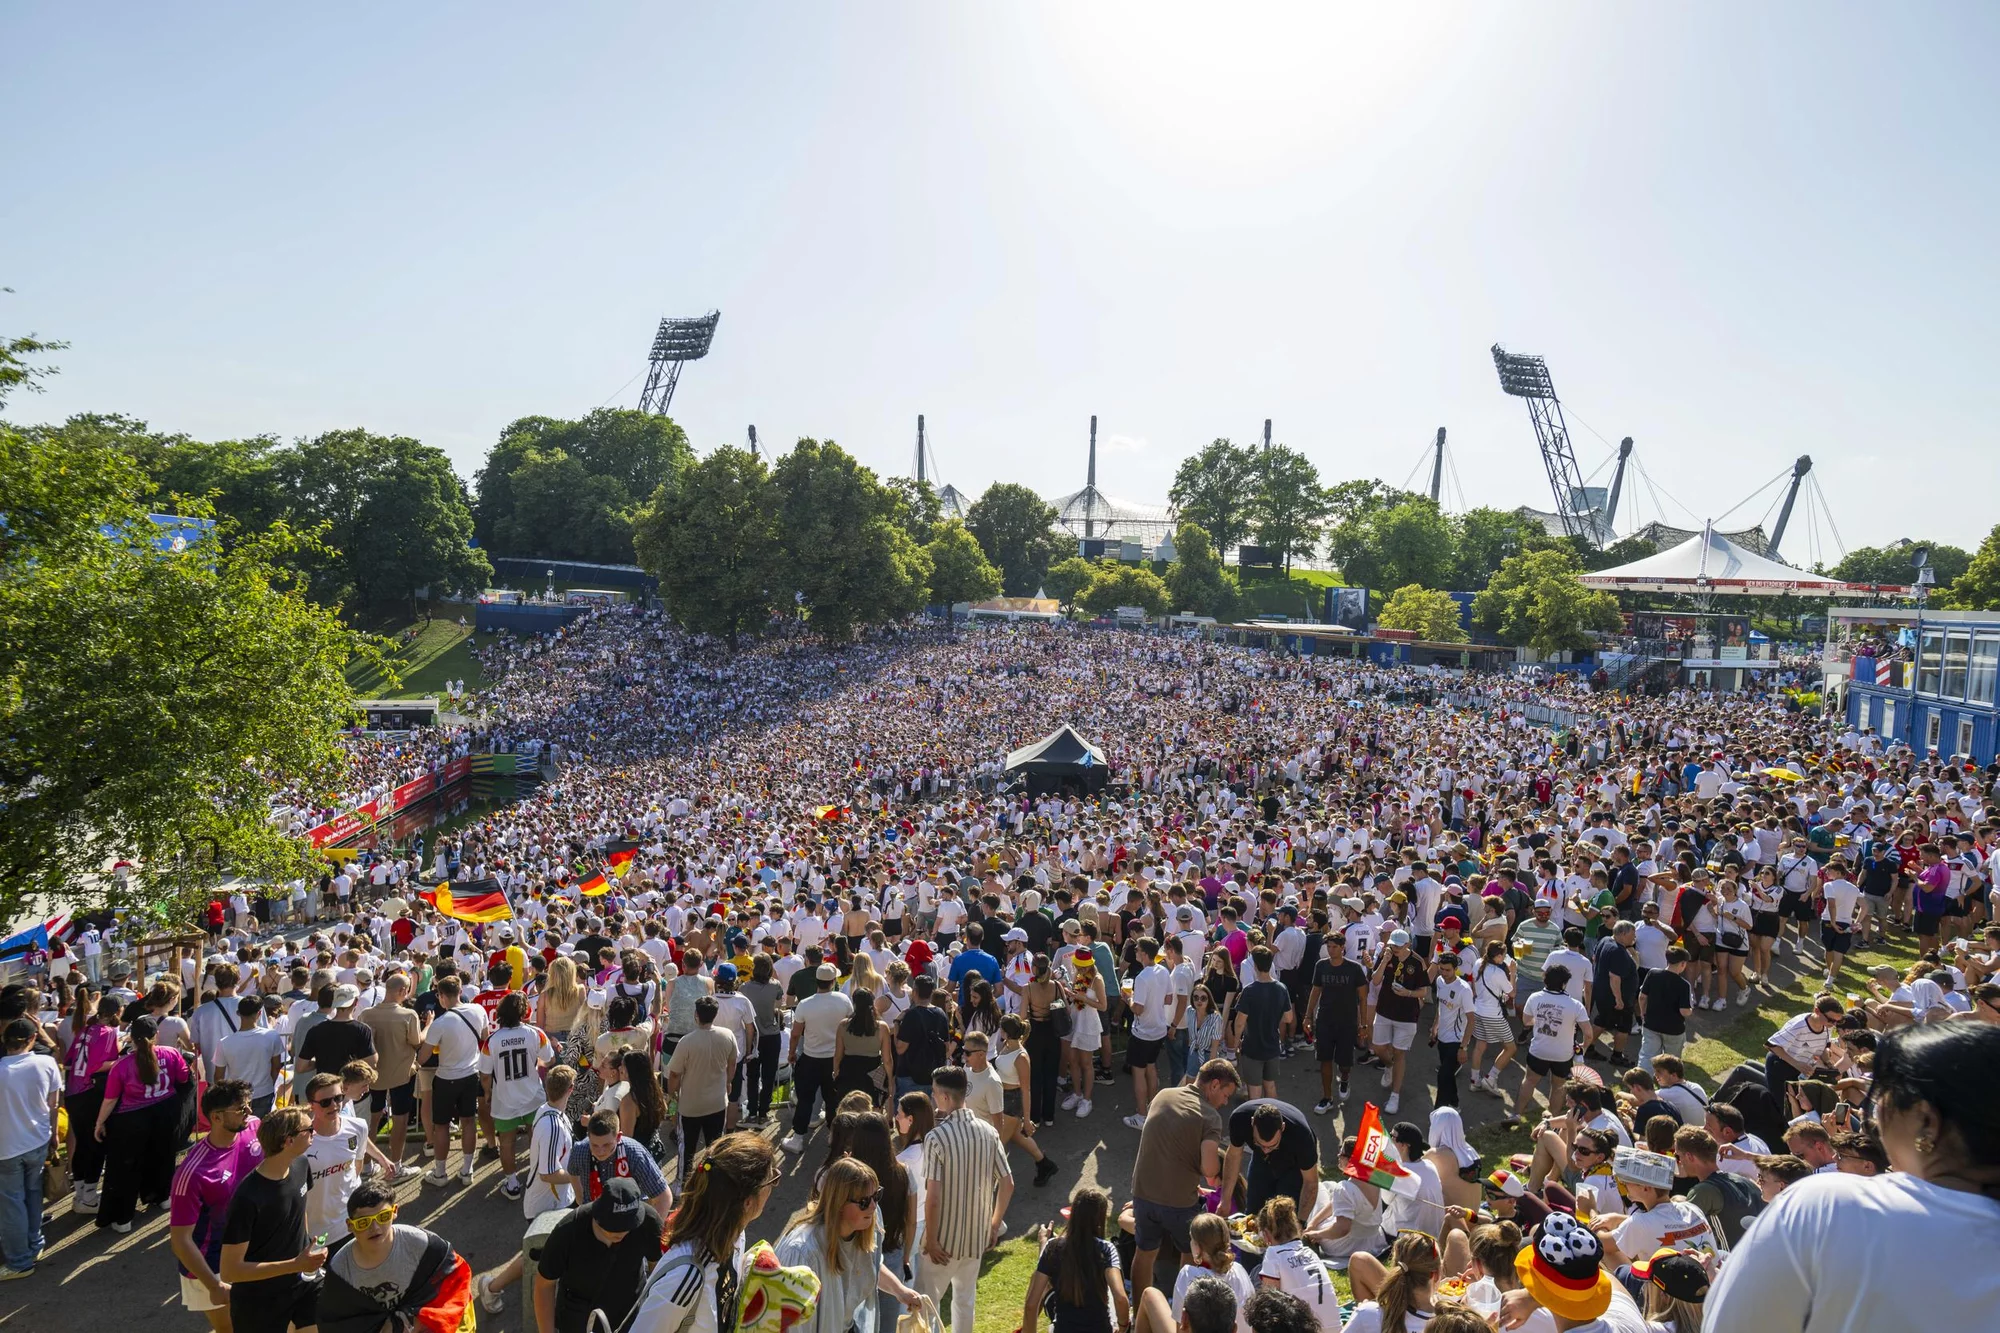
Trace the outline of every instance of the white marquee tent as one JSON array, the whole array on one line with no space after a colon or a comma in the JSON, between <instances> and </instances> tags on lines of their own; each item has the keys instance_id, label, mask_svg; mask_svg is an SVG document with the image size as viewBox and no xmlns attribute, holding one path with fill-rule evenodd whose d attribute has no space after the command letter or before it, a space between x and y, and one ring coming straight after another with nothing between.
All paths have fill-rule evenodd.
<instances>
[{"instance_id":1,"label":"white marquee tent","mask_svg":"<svg viewBox=\"0 0 2000 1333\"><path fill-rule=\"evenodd\" d=\"M1628 564L1579 576L1580 582L1589 587L1636 592L1762 596L1783 594L1828 597L1863 589L1844 581L1803 571L1738 546L1708 526L1702 532L1673 547Z\"/></svg>"}]
</instances>

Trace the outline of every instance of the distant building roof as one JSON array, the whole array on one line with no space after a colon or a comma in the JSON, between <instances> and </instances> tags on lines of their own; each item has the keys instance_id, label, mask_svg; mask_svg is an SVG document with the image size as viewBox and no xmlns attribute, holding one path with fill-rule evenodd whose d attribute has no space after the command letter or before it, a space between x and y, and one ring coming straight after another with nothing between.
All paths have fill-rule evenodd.
<instances>
[{"instance_id":1,"label":"distant building roof","mask_svg":"<svg viewBox=\"0 0 2000 1333\"><path fill-rule=\"evenodd\" d=\"M975 613L1050 616L1059 616L1061 612L1061 603L1055 599L1042 597L1008 597L1002 596L989 599L973 604L970 609Z\"/></svg>"}]
</instances>

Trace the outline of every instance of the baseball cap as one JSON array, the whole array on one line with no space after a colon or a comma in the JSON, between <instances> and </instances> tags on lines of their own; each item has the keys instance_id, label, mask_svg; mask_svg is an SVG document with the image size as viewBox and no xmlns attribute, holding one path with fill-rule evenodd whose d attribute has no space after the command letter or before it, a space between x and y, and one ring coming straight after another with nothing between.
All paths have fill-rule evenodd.
<instances>
[{"instance_id":1,"label":"baseball cap","mask_svg":"<svg viewBox=\"0 0 2000 1333\"><path fill-rule=\"evenodd\" d=\"M602 1192L590 1205L591 1220L608 1231L619 1234L629 1233L640 1225L644 1215L646 1205L637 1185L629 1178L615 1177L604 1183Z\"/></svg>"},{"instance_id":2,"label":"baseball cap","mask_svg":"<svg viewBox=\"0 0 2000 1333\"><path fill-rule=\"evenodd\" d=\"M333 1007L339 1009L352 1006L357 1003L359 996L358 988L351 984L341 984L334 987Z\"/></svg>"},{"instance_id":3,"label":"baseball cap","mask_svg":"<svg viewBox=\"0 0 2000 1333\"><path fill-rule=\"evenodd\" d=\"M1518 1175L1505 1168L1499 1168L1489 1174L1485 1181L1485 1185L1489 1190L1513 1198L1522 1198L1527 1192L1526 1185Z\"/></svg>"},{"instance_id":4,"label":"baseball cap","mask_svg":"<svg viewBox=\"0 0 2000 1333\"><path fill-rule=\"evenodd\" d=\"M720 981L735 981L740 973L734 964L725 962L716 966L713 971L714 979Z\"/></svg>"},{"instance_id":5,"label":"baseball cap","mask_svg":"<svg viewBox=\"0 0 2000 1333\"><path fill-rule=\"evenodd\" d=\"M1412 1122L1399 1122L1390 1130L1390 1137L1399 1144L1411 1148L1420 1153L1428 1150L1430 1146L1422 1129Z\"/></svg>"},{"instance_id":6,"label":"baseball cap","mask_svg":"<svg viewBox=\"0 0 2000 1333\"><path fill-rule=\"evenodd\" d=\"M832 963L822 963L816 968L815 976L818 981L827 982L837 981L839 976L837 968Z\"/></svg>"},{"instance_id":7,"label":"baseball cap","mask_svg":"<svg viewBox=\"0 0 2000 1333\"><path fill-rule=\"evenodd\" d=\"M1002 937L1003 942L1028 942L1029 937L1023 929L1016 927L1006 931Z\"/></svg>"},{"instance_id":8,"label":"baseball cap","mask_svg":"<svg viewBox=\"0 0 2000 1333\"><path fill-rule=\"evenodd\" d=\"M1676 1300L1698 1305L1705 1300L1710 1283L1708 1275L1699 1259L1687 1252L1668 1247L1657 1250L1651 1257L1631 1264L1632 1276L1652 1284Z\"/></svg>"},{"instance_id":9,"label":"baseball cap","mask_svg":"<svg viewBox=\"0 0 2000 1333\"><path fill-rule=\"evenodd\" d=\"M1399 928L1391 932L1388 938L1389 945L1407 947L1410 942L1410 937L1407 931Z\"/></svg>"}]
</instances>

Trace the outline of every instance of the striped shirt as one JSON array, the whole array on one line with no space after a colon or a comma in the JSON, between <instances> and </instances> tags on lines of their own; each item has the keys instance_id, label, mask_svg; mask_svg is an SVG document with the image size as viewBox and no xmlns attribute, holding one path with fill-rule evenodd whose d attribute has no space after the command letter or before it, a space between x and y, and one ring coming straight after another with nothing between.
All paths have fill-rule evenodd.
<instances>
[{"instance_id":1,"label":"striped shirt","mask_svg":"<svg viewBox=\"0 0 2000 1333\"><path fill-rule=\"evenodd\" d=\"M988 1246L995 1202L1001 1183L1012 1179L1004 1147L995 1129L963 1106L940 1120L924 1140L924 1175L927 1193L933 1181L941 1186L938 1210L933 1220L926 1203L926 1218L935 1221L929 1232L954 1260L982 1255Z\"/></svg>"}]
</instances>

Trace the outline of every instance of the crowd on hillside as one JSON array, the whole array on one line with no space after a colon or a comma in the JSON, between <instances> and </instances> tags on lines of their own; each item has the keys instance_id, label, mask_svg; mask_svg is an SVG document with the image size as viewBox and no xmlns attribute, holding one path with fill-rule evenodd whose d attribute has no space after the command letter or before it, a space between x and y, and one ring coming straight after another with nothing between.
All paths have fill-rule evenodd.
<instances>
[{"instance_id":1,"label":"crowd on hillside","mask_svg":"<svg viewBox=\"0 0 2000 1333\"><path fill-rule=\"evenodd\" d=\"M1158 636L1052 628L889 632L836 651L787 640L730 653L620 608L490 654L481 742L546 746L556 774L523 801L482 815L414 860L395 851L326 877L327 910L306 938L226 932L150 977L68 973L7 994L0 1085L0 1281L36 1275L48 1141L58 1139L72 1207L119 1234L146 1208L167 1210L183 1305L222 1333L457 1327L468 1307L523 1302L541 1333L582 1333L592 1308L635 1333L726 1332L793 1313L816 1333L865 1333L934 1302L973 1328L980 1271L1017 1189L1068 1185L1066 1222L1042 1247L1021 1324L1069 1333L1375 1333L1375 1329L1800 1330L1984 1326L2000 1306L2000 932L1991 904L1999 768L1974 769L1832 729L1768 696L1678 692L1637 700L1563 681L1468 680ZM410 1191L468 1188L489 1153L541 1256L474 1273L445 1238L398 1219ZM1104 748L1108 787L1030 792L1006 780L1005 753L1067 723ZM1091 1116L1136 1156L1127 1188L1081 1186L1037 1134ZM1759 1058L1704 1079L1689 1041L1753 1006L1787 1011ZM359 751L363 791L465 737ZM788 1221L760 1216L789 1159L816 1160L810 1202ZM1483 1158L1466 1131L1492 1109L1519 1153ZM443 917L417 894L442 879L455 909L490 921Z\"/></svg>"}]
</instances>

